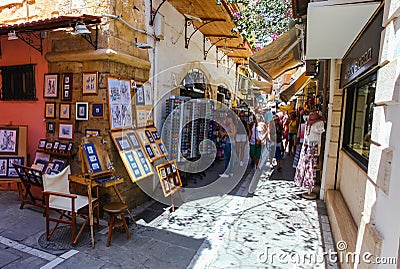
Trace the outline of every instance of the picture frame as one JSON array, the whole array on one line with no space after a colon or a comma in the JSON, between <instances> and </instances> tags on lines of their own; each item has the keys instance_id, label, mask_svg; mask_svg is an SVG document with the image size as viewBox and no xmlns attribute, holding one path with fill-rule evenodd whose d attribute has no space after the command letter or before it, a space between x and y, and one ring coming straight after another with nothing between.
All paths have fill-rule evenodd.
<instances>
[{"instance_id":1,"label":"picture frame","mask_svg":"<svg viewBox=\"0 0 400 269\"><path fill-rule=\"evenodd\" d=\"M18 140L19 132L18 128L12 127L1 127L0 130L0 155L13 155L18 153Z\"/></svg>"},{"instance_id":2,"label":"picture frame","mask_svg":"<svg viewBox=\"0 0 400 269\"><path fill-rule=\"evenodd\" d=\"M108 77L107 80L108 95L109 115L109 119L111 130L121 129L125 127L132 127L133 123L132 109L131 102L131 93L130 80L120 79L113 77Z\"/></svg>"},{"instance_id":3,"label":"picture frame","mask_svg":"<svg viewBox=\"0 0 400 269\"><path fill-rule=\"evenodd\" d=\"M69 140L73 140L74 131L73 124L71 123L67 123L59 122L58 127L58 138L61 139Z\"/></svg>"},{"instance_id":4,"label":"picture frame","mask_svg":"<svg viewBox=\"0 0 400 269\"><path fill-rule=\"evenodd\" d=\"M59 151L66 151L67 147L67 144L63 143L60 143L59 148L58 147Z\"/></svg>"},{"instance_id":5,"label":"picture frame","mask_svg":"<svg viewBox=\"0 0 400 269\"><path fill-rule=\"evenodd\" d=\"M47 140L45 139L41 139L39 140L38 149L44 149L46 145Z\"/></svg>"},{"instance_id":6,"label":"picture frame","mask_svg":"<svg viewBox=\"0 0 400 269\"><path fill-rule=\"evenodd\" d=\"M144 101L145 105L153 105L153 93L151 87L151 85L149 84L145 84L143 85L143 89Z\"/></svg>"},{"instance_id":7,"label":"picture frame","mask_svg":"<svg viewBox=\"0 0 400 269\"><path fill-rule=\"evenodd\" d=\"M19 177L17 172L13 165L13 163L19 164L20 165L24 165L24 157L19 157L20 156L16 157L9 157L8 160L8 164L7 177L11 178L15 178Z\"/></svg>"},{"instance_id":8,"label":"picture frame","mask_svg":"<svg viewBox=\"0 0 400 269\"><path fill-rule=\"evenodd\" d=\"M69 142L66 150L68 152L72 152L73 146L73 142Z\"/></svg>"},{"instance_id":9,"label":"picture frame","mask_svg":"<svg viewBox=\"0 0 400 269\"><path fill-rule=\"evenodd\" d=\"M64 101L71 101L72 99L73 80L73 74L71 73L63 73L62 76L62 89L61 100Z\"/></svg>"},{"instance_id":10,"label":"picture frame","mask_svg":"<svg viewBox=\"0 0 400 269\"><path fill-rule=\"evenodd\" d=\"M127 161L132 172L129 174L132 174L135 179L138 180L142 178L143 178L143 174L140 169L140 167L137 160L134 155L133 152L129 151L127 152L125 152L125 157Z\"/></svg>"},{"instance_id":11,"label":"picture frame","mask_svg":"<svg viewBox=\"0 0 400 269\"><path fill-rule=\"evenodd\" d=\"M127 133L126 134L127 138L128 137L131 144L133 148L136 148L134 149L141 147L139 140L137 138L136 134L133 132L129 132Z\"/></svg>"},{"instance_id":12,"label":"picture frame","mask_svg":"<svg viewBox=\"0 0 400 269\"><path fill-rule=\"evenodd\" d=\"M145 101L144 86L142 85L138 85L137 83L136 88L135 97L136 105L145 105Z\"/></svg>"},{"instance_id":13,"label":"picture frame","mask_svg":"<svg viewBox=\"0 0 400 269\"><path fill-rule=\"evenodd\" d=\"M76 102L76 120L88 120L89 103L87 102Z\"/></svg>"},{"instance_id":14,"label":"picture frame","mask_svg":"<svg viewBox=\"0 0 400 269\"><path fill-rule=\"evenodd\" d=\"M103 118L104 116L104 104L102 103L92 103L91 106L91 117L94 118Z\"/></svg>"},{"instance_id":15,"label":"picture frame","mask_svg":"<svg viewBox=\"0 0 400 269\"><path fill-rule=\"evenodd\" d=\"M47 133L54 133L55 129L55 127L54 122L47 122L46 129Z\"/></svg>"},{"instance_id":16,"label":"picture frame","mask_svg":"<svg viewBox=\"0 0 400 269\"><path fill-rule=\"evenodd\" d=\"M48 150L52 150L53 148L53 142L47 141L46 144L45 149Z\"/></svg>"},{"instance_id":17,"label":"picture frame","mask_svg":"<svg viewBox=\"0 0 400 269\"><path fill-rule=\"evenodd\" d=\"M69 120L71 116L71 104L69 103L60 103L59 112L59 117L60 119L64 119Z\"/></svg>"},{"instance_id":18,"label":"picture frame","mask_svg":"<svg viewBox=\"0 0 400 269\"><path fill-rule=\"evenodd\" d=\"M85 129L85 136L100 136L100 130L98 129Z\"/></svg>"},{"instance_id":19,"label":"picture frame","mask_svg":"<svg viewBox=\"0 0 400 269\"><path fill-rule=\"evenodd\" d=\"M97 72L93 72L91 73L83 73L83 79L82 77L83 85L83 89L82 94L85 95L90 95L97 94L97 84L98 76Z\"/></svg>"},{"instance_id":20,"label":"picture frame","mask_svg":"<svg viewBox=\"0 0 400 269\"><path fill-rule=\"evenodd\" d=\"M60 141L54 141L53 146L53 148L52 149L56 151L59 149Z\"/></svg>"},{"instance_id":21,"label":"picture frame","mask_svg":"<svg viewBox=\"0 0 400 269\"><path fill-rule=\"evenodd\" d=\"M90 172L90 173L94 173L101 172L102 170L101 164L98 156L96 148L93 142L88 142L90 143L84 143L83 146L84 151L85 155L86 163L87 167Z\"/></svg>"},{"instance_id":22,"label":"picture frame","mask_svg":"<svg viewBox=\"0 0 400 269\"><path fill-rule=\"evenodd\" d=\"M153 137L150 131L146 129L145 131L146 137L147 135L148 140L150 143L154 143L155 142Z\"/></svg>"},{"instance_id":23,"label":"picture frame","mask_svg":"<svg viewBox=\"0 0 400 269\"><path fill-rule=\"evenodd\" d=\"M48 74L44 74L44 98L57 98L58 96L58 88L59 74L51 73L46 73Z\"/></svg>"},{"instance_id":24,"label":"picture frame","mask_svg":"<svg viewBox=\"0 0 400 269\"><path fill-rule=\"evenodd\" d=\"M4 157L0 157L0 177L7 177L8 167L8 159Z\"/></svg>"},{"instance_id":25,"label":"picture frame","mask_svg":"<svg viewBox=\"0 0 400 269\"><path fill-rule=\"evenodd\" d=\"M55 112L56 107L56 103L54 102L45 102L45 118L48 119L54 119L56 116L56 110Z\"/></svg>"},{"instance_id":26,"label":"picture frame","mask_svg":"<svg viewBox=\"0 0 400 269\"><path fill-rule=\"evenodd\" d=\"M132 149L128 139L126 136L121 136L123 137L115 138L115 139L118 145L120 151L130 151Z\"/></svg>"},{"instance_id":27,"label":"picture frame","mask_svg":"<svg viewBox=\"0 0 400 269\"><path fill-rule=\"evenodd\" d=\"M166 197L172 194L178 190L182 185L182 184L179 173L177 169L176 162L175 160L170 161L172 162L167 162L156 166L156 168L159 178L160 183L164 196Z\"/></svg>"}]
</instances>

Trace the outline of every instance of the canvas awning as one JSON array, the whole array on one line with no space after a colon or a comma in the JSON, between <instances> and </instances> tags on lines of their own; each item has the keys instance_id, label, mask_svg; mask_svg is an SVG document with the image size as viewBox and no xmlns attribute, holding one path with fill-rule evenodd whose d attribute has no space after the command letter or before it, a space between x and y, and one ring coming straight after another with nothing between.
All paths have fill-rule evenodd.
<instances>
[{"instance_id":1,"label":"canvas awning","mask_svg":"<svg viewBox=\"0 0 400 269\"><path fill-rule=\"evenodd\" d=\"M252 70L265 79L270 81L275 79L287 71L297 68L303 65L302 58L302 50L303 36L300 30L295 27L293 28L259 51L252 56L251 56L249 65L251 70Z\"/></svg>"},{"instance_id":2,"label":"canvas awning","mask_svg":"<svg viewBox=\"0 0 400 269\"><path fill-rule=\"evenodd\" d=\"M305 72L304 72L287 88L280 93L279 96L282 101L287 102L289 101L291 97L301 90L307 85L311 78L311 77L305 75Z\"/></svg>"},{"instance_id":3,"label":"canvas awning","mask_svg":"<svg viewBox=\"0 0 400 269\"><path fill-rule=\"evenodd\" d=\"M262 91L267 94L270 94L272 91L272 83L271 83L267 81L252 80L253 85L252 88L258 89Z\"/></svg>"},{"instance_id":4,"label":"canvas awning","mask_svg":"<svg viewBox=\"0 0 400 269\"><path fill-rule=\"evenodd\" d=\"M344 55L370 18L378 7L381 2L353 2L348 0L343 2L338 3L337 1L329 0L330 1L312 2L308 4L307 19L306 59L341 59Z\"/></svg>"}]
</instances>

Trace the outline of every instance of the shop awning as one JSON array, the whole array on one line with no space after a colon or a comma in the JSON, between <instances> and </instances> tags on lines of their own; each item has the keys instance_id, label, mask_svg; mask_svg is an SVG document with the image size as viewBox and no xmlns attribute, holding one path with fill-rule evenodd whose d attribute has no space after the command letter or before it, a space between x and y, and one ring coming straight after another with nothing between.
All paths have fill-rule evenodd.
<instances>
[{"instance_id":1,"label":"shop awning","mask_svg":"<svg viewBox=\"0 0 400 269\"><path fill-rule=\"evenodd\" d=\"M305 72L298 77L296 81L292 83L289 87L282 91L279 95L280 99L285 102L288 102L292 96L296 94L297 92L301 90L307 85L311 78L311 77L305 75Z\"/></svg>"},{"instance_id":2,"label":"shop awning","mask_svg":"<svg viewBox=\"0 0 400 269\"><path fill-rule=\"evenodd\" d=\"M251 69L266 80L274 80L284 73L288 71L303 65L302 58L302 48L303 38L300 30L294 27L267 46L250 57L250 69Z\"/></svg>"},{"instance_id":3,"label":"shop awning","mask_svg":"<svg viewBox=\"0 0 400 269\"><path fill-rule=\"evenodd\" d=\"M252 80L253 85L252 88L255 88L260 90L267 94L270 94L272 91L272 83L265 81Z\"/></svg>"},{"instance_id":4,"label":"shop awning","mask_svg":"<svg viewBox=\"0 0 400 269\"><path fill-rule=\"evenodd\" d=\"M337 1L329 0L330 1L312 2L308 3L307 20L306 59L341 59L378 7L381 2L358 2L354 3L347 1L338 3Z\"/></svg>"}]
</instances>

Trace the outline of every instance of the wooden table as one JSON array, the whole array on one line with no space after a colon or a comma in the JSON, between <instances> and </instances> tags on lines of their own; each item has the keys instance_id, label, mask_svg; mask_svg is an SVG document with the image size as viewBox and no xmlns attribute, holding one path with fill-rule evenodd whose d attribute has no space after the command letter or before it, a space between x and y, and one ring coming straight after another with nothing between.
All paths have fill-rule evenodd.
<instances>
[{"instance_id":1,"label":"wooden table","mask_svg":"<svg viewBox=\"0 0 400 269\"><path fill-rule=\"evenodd\" d=\"M96 195L98 199L98 187L113 187L113 188L119 199L123 204L127 204L116 186L124 181L123 177L116 180L110 180L103 183L99 183L89 177L89 175L69 175L69 181L75 183L86 186L87 188L89 207L89 217L91 234L92 244L92 248L94 248L94 241L93 218L92 191L93 188L97 188L97 191ZM128 208L127 210L134 223L136 223Z\"/></svg>"}]
</instances>

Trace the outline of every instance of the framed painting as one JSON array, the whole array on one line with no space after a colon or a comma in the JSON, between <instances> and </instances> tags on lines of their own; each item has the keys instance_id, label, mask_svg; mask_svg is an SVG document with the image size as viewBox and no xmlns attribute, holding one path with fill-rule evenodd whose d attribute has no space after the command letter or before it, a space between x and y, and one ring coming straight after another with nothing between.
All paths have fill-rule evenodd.
<instances>
[{"instance_id":1,"label":"framed painting","mask_svg":"<svg viewBox=\"0 0 400 269\"><path fill-rule=\"evenodd\" d=\"M97 73L95 72L93 73L83 73L83 95L97 94Z\"/></svg>"},{"instance_id":2,"label":"framed painting","mask_svg":"<svg viewBox=\"0 0 400 269\"><path fill-rule=\"evenodd\" d=\"M44 98L57 98L58 96L58 81L59 75L57 74L50 74L50 73L44 75Z\"/></svg>"},{"instance_id":3,"label":"framed painting","mask_svg":"<svg viewBox=\"0 0 400 269\"><path fill-rule=\"evenodd\" d=\"M72 152L73 146L73 142L69 142L66 150L68 152Z\"/></svg>"},{"instance_id":4,"label":"framed painting","mask_svg":"<svg viewBox=\"0 0 400 269\"><path fill-rule=\"evenodd\" d=\"M144 84L143 87L143 92L145 105L153 105L153 93L150 85L148 84Z\"/></svg>"},{"instance_id":5,"label":"framed painting","mask_svg":"<svg viewBox=\"0 0 400 269\"><path fill-rule=\"evenodd\" d=\"M55 141L54 140L53 147L52 149L57 151L58 150L59 150L60 141Z\"/></svg>"},{"instance_id":6,"label":"framed painting","mask_svg":"<svg viewBox=\"0 0 400 269\"><path fill-rule=\"evenodd\" d=\"M120 151L130 151L132 149L128 139L126 136L122 136L122 137L115 138L115 140L117 143L118 147Z\"/></svg>"},{"instance_id":7,"label":"framed painting","mask_svg":"<svg viewBox=\"0 0 400 269\"><path fill-rule=\"evenodd\" d=\"M136 90L135 97L136 105L145 105L145 99L144 86L142 85L136 85Z\"/></svg>"},{"instance_id":8,"label":"framed painting","mask_svg":"<svg viewBox=\"0 0 400 269\"><path fill-rule=\"evenodd\" d=\"M56 114L55 110L56 104L55 102L46 102L45 105L45 118L50 119L54 119Z\"/></svg>"},{"instance_id":9,"label":"framed painting","mask_svg":"<svg viewBox=\"0 0 400 269\"><path fill-rule=\"evenodd\" d=\"M124 127L132 127L132 116L131 99L130 80L119 79L112 77L108 77L107 82L108 93L109 109L109 118L111 130L121 129Z\"/></svg>"},{"instance_id":10,"label":"framed painting","mask_svg":"<svg viewBox=\"0 0 400 269\"><path fill-rule=\"evenodd\" d=\"M7 176L8 166L8 159L3 157L0 157L0 177L5 177Z\"/></svg>"},{"instance_id":11,"label":"framed painting","mask_svg":"<svg viewBox=\"0 0 400 269\"><path fill-rule=\"evenodd\" d=\"M15 164L24 165L24 157L16 157L14 158L9 158L8 161L8 168L7 177L18 177L17 171L15 169L13 165L15 162Z\"/></svg>"},{"instance_id":12,"label":"framed painting","mask_svg":"<svg viewBox=\"0 0 400 269\"><path fill-rule=\"evenodd\" d=\"M141 146L137 138L135 133L133 132L129 132L127 133L126 134L127 138L128 137L131 144L133 148L136 148L134 149L141 147Z\"/></svg>"},{"instance_id":13,"label":"framed painting","mask_svg":"<svg viewBox=\"0 0 400 269\"><path fill-rule=\"evenodd\" d=\"M63 74L62 75L62 89L61 100L64 101L71 101L72 99L73 74L71 73L65 73Z\"/></svg>"},{"instance_id":14,"label":"framed painting","mask_svg":"<svg viewBox=\"0 0 400 269\"><path fill-rule=\"evenodd\" d=\"M47 141L46 144L45 149L48 150L52 150L53 146L53 142Z\"/></svg>"},{"instance_id":15,"label":"framed painting","mask_svg":"<svg viewBox=\"0 0 400 269\"><path fill-rule=\"evenodd\" d=\"M94 118L103 118L104 116L104 104L102 103L95 103L91 104L91 117Z\"/></svg>"},{"instance_id":16,"label":"framed painting","mask_svg":"<svg viewBox=\"0 0 400 269\"><path fill-rule=\"evenodd\" d=\"M88 114L89 106L88 102L76 102L76 120L88 120Z\"/></svg>"},{"instance_id":17,"label":"framed painting","mask_svg":"<svg viewBox=\"0 0 400 269\"><path fill-rule=\"evenodd\" d=\"M0 155L10 155L17 154L18 152L18 128L10 127L1 127L0 130Z\"/></svg>"},{"instance_id":18,"label":"framed painting","mask_svg":"<svg viewBox=\"0 0 400 269\"><path fill-rule=\"evenodd\" d=\"M44 149L47 141L46 139L41 139L39 140L38 149Z\"/></svg>"},{"instance_id":19,"label":"framed painting","mask_svg":"<svg viewBox=\"0 0 400 269\"><path fill-rule=\"evenodd\" d=\"M47 133L54 133L55 129L55 127L54 122L47 122L47 127L46 129Z\"/></svg>"},{"instance_id":20,"label":"framed painting","mask_svg":"<svg viewBox=\"0 0 400 269\"><path fill-rule=\"evenodd\" d=\"M71 123L62 123L60 122L58 126L58 135L59 139L73 140L73 133L74 135L73 128L73 124Z\"/></svg>"},{"instance_id":21,"label":"framed painting","mask_svg":"<svg viewBox=\"0 0 400 269\"><path fill-rule=\"evenodd\" d=\"M59 117L60 119L64 119L69 120L71 116L71 104L67 103L62 103L60 104L59 113Z\"/></svg>"}]
</instances>

